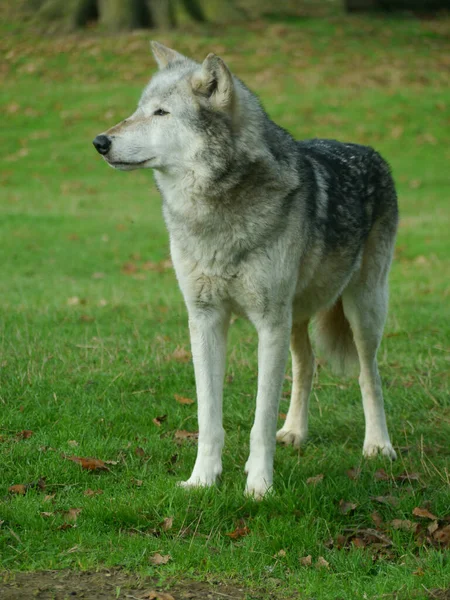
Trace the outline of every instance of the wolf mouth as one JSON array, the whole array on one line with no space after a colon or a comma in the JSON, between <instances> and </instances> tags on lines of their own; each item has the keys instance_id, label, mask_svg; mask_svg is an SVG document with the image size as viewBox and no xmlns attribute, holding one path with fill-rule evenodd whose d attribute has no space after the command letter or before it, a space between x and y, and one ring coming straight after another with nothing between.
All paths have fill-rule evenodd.
<instances>
[{"instance_id":1,"label":"wolf mouth","mask_svg":"<svg viewBox=\"0 0 450 600\"><path fill-rule=\"evenodd\" d=\"M107 160L108 163L112 166L138 166L143 164L153 159L155 157L151 157L151 158L140 161L133 162L117 161L111 161Z\"/></svg>"}]
</instances>

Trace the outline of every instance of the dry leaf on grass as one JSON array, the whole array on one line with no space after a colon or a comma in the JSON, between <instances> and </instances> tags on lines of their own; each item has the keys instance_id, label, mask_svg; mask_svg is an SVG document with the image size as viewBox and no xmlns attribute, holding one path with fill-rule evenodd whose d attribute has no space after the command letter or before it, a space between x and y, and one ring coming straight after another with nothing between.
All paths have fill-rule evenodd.
<instances>
[{"instance_id":1,"label":"dry leaf on grass","mask_svg":"<svg viewBox=\"0 0 450 600\"><path fill-rule=\"evenodd\" d=\"M250 529L246 526L242 526L240 527L236 527L236 528L233 532L225 533L225 535L234 540L240 539L242 537L246 536L250 534Z\"/></svg>"},{"instance_id":2,"label":"dry leaf on grass","mask_svg":"<svg viewBox=\"0 0 450 600\"><path fill-rule=\"evenodd\" d=\"M28 439L32 437L33 433L33 431L29 430L24 430L22 431L17 433L16 436L17 438L22 439Z\"/></svg>"},{"instance_id":3,"label":"dry leaf on grass","mask_svg":"<svg viewBox=\"0 0 450 600\"><path fill-rule=\"evenodd\" d=\"M343 514L349 514L353 512L357 507L358 505L357 503L347 502L342 499L341 499L339 503L339 509L342 515Z\"/></svg>"},{"instance_id":4,"label":"dry leaf on grass","mask_svg":"<svg viewBox=\"0 0 450 600\"><path fill-rule=\"evenodd\" d=\"M162 415L154 418L153 417L153 422L156 426L160 427L163 422L166 421L167 417L167 415Z\"/></svg>"},{"instance_id":5,"label":"dry leaf on grass","mask_svg":"<svg viewBox=\"0 0 450 600\"><path fill-rule=\"evenodd\" d=\"M190 398L184 397L180 395L176 394L174 394L174 397L177 403L178 402L179 404L188 405L193 404L194 402L194 400Z\"/></svg>"},{"instance_id":6,"label":"dry leaf on grass","mask_svg":"<svg viewBox=\"0 0 450 600\"><path fill-rule=\"evenodd\" d=\"M156 552L149 558L149 562L154 565L164 565L168 563L171 559L171 555L161 555L160 553Z\"/></svg>"},{"instance_id":7,"label":"dry leaf on grass","mask_svg":"<svg viewBox=\"0 0 450 600\"><path fill-rule=\"evenodd\" d=\"M312 557L311 555L307 555L309 556L301 557L299 559L300 564L304 566L308 566L308 567L312 565Z\"/></svg>"},{"instance_id":8,"label":"dry leaf on grass","mask_svg":"<svg viewBox=\"0 0 450 600\"><path fill-rule=\"evenodd\" d=\"M281 557L286 557L286 551L284 549L280 549L273 557L274 558L279 558L277 557L283 558Z\"/></svg>"},{"instance_id":9,"label":"dry leaf on grass","mask_svg":"<svg viewBox=\"0 0 450 600\"><path fill-rule=\"evenodd\" d=\"M437 531L435 531L433 535L433 539L439 544L444 546L449 549L450 545L450 525L447 525Z\"/></svg>"},{"instance_id":10,"label":"dry leaf on grass","mask_svg":"<svg viewBox=\"0 0 450 600\"><path fill-rule=\"evenodd\" d=\"M346 471L347 477L353 480L355 480L359 479L361 472L361 468L359 467L355 467L350 469Z\"/></svg>"},{"instance_id":11,"label":"dry leaf on grass","mask_svg":"<svg viewBox=\"0 0 450 600\"><path fill-rule=\"evenodd\" d=\"M383 527L383 520L381 516L378 512L379 511L375 511L370 515L373 522L376 527L379 528Z\"/></svg>"},{"instance_id":12,"label":"dry leaf on grass","mask_svg":"<svg viewBox=\"0 0 450 600\"><path fill-rule=\"evenodd\" d=\"M163 521L160 526L163 531L167 531L171 529L173 525L173 517L166 517Z\"/></svg>"},{"instance_id":13,"label":"dry leaf on grass","mask_svg":"<svg viewBox=\"0 0 450 600\"><path fill-rule=\"evenodd\" d=\"M371 499L381 504L383 504L395 506L397 505L399 501L398 498L389 495L387 496L371 496Z\"/></svg>"},{"instance_id":14,"label":"dry leaf on grass","mask_svg":"<svg viewBox=\"0 0 450 600\"><path fill-rule=\"evenodd\" d=\"M192 432L184 430L177 430L174 436L177 441L190 440L197 440L199 435L198 432Z\"/></svg>"},{"instance_id":15,"label":"dry leaf on grass","mask_svg":"<svg viewBox=\"0 0 450 600\"><path fill-rule=\"evenodd\" d=\"M80 465L84 469L93 471L98 470L105 470L109 471L110 469L106 466L106 462L100 459L93 458L89 457L83 457L71 456L63 455L63 459L64 458L75 463Z\"/></svg>"},{"instance_id":16,"label":"dry leaf on grass","mask_svg":"<svg viewBox=\"0 0 450 600\"><path fill-rule=\"evenodd\" d=\"M186 363L190 361L192 356L190 352L183 347L179 346L177 346L173 353L167 356L166 359L170 361L170 360L174 360L178 362Z\"/></svg>"},{"instance_id":17,"label":"dry leaf on grass","mask_svg":"<svg viewBox=\"0 0 450 600\"><path fill-rule=\"evenodd\" d=\"M21 495L25 495L27 490L27 486L22 484L16 484L9 487L8 490L9 493Z\"/></svg>"},{"instance_id":18,"label":"dry leaf on grass","mask_svg":"<svg viewBox=\"0 0 450 600\"><path fill-rule=\"evenodd\" d=\"M391 526L395 529L399 529L405 531L411 531L415 532L417 530L418 524L411 521L407 519L395 519L391 521Z\"/></svg>"},{"instance_id":19,"label":"dry leaf on grass","mask_svg":"<svg viewBox=\"0 0 450 600\"><path fill-rule=\"evenodd\" d=\"M82 508L71 508L66 511L62 511L61 513L63 517L66 521L76 521L78 517L82 510Z\"/></svg>"},{"instance_id":20,"label":"dry leaf on grass","mask_svg":"<svg viewBox=\"0 0 450 600\"><path fill-rule=\"evenodd\" d=\"M143 448L141 447L136 447L134 451L134 454L139 457L143 457L145 456L145 452Z\"/></svg>"},{"instance_id":21,"label":"dry leaf on grass","mask_svg":"<svg viewBox=\"0 0 450 600\"><path fill-rule=\"evenodd\" d=\"M166 592L160 592L153 590L148 591L144 592L138 596L139 600L175 600L173 596L170 594Z\"/></svg>"},{"instance_id":22,"label":"dry leaf on grass","mask_svg":"<svg viewBox=\"0 0 450 600\"><path fill-rule=\"evenodd\" d=\"M89 488L84 491L84 496L91 497L98 495L103 494L103 490L101 489L94 490Z\"/></svg>"},{"instance_id":23,"label":"dry leaf on grass","mask_svg":"<svg viewBox=\"0 0 450 600\"><path fill-rule=\"evenodd\" d=\"M314 485L314 486L323 481L324 475L322 474L315 475L317 476L307 478L306 482L308 486L309 485Z\"/></svg>"},{"instance_id":24,"label":"dry leaf on grass","mask_svg":"<svg viewBox=\"0 0 450 600\"><path fill-rule=\"evenodd\" d=\"M436 519L438 518L425 508L415 507L412 512L413 515L419 517L428 519L433 520L438 520Z\"/></svg>"},{"instance_id":25,"label":"dry leaf on grass","mask_svg":"<svg viewBox=\"0 0 450 600\"><path fill-rule=\"evenodd\" d=\"M320 556L319 556L316 562L315 567L318 568L324 568L329 569L329 562L324 559L324 557Z\"/></svg>"},{"instance_id":26,"label":"dry leaf on grass","mask_svg":"<svg viewBox=\"0 0 450 600\"><path fill-rule=\"evenodd\" d=\"M427 527L427 531L429 535L433 535L439 528L439 526L438 521L434 521Z\"/></svg>"},{"instance_id":27,"label":"dry leaf on grass","mask_svg":"<svg viewBox=\"0 0 450 600\"><path fill-rule=\"evenodd\" d=\"M390 475L383 469L378 469L374 474L374 478L377 480L384 481L388 481L392 479Z\"/></svg>"},{"instance_id":28,"label":"dry leaf on grass","mask_svg":"<svg viewBox=\"0 0 450 600\"><path fill-rule=\"evenodd\" d=\"M412 473L404 472L397 475L389 474L383 469L379 469L375 472L374 477L375 479L381 481L395 481L400 483L414 481L418 481L420 477L420 473Z\"/></svg>"},{"instance_id":29,"label":"dry leaf on grass","mask_svg":"<svg viewBox=\"0 0 450 600\"><path fill-rule=\"evenodd\" d=\"M42 491L46 489L46 477L42 477L37 481L26 484L14 484L8 488L8 492L12 494L23 495L30 489L38 489Z\"/></svg>"}]
</instances>

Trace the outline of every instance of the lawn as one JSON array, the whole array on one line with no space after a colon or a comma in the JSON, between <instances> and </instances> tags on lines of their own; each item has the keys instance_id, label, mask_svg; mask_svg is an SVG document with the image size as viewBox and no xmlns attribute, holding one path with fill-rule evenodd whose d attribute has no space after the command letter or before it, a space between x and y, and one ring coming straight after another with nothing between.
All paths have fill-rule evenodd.
<instances>
[{"instance_id":1,"label":"lawn","mask_svg":"<svg viewBox=\"0 0 450 600\"><path fill-rule=\"evenodd\" d=\"M379 357L389 424L399 461L362 460L363 416L357 379L337 379L324 366L319 369L312 398L310 440L302 450L278 447L275 462L275 493L258 504L242 495L256 387L256 336L251 326L239 318L231 326L224 398L224 420L227 433L222 481L217 488L187 493L175 484L189 476L196 453L195 437L182 432L197 432L195 390L185 309L168 257L168 239L161 213L161 202L150 171L125 173L108 169L90 144L95 135L131 113L154 67L148 46L148 31L111 36L92 33L47 37L21 26L2 25L2 117L0 331L0 564L5 582L15 578L10 572L61 569L81 571L116 567L154 579L162 587L175 581L230 582L233 598L403 599L449 597L450 447L449 361L450 357L450 229L449 20L339 18L257 22L247 27L201 28L155 35L158 40L200 60L213 50L258 94L271 117L299 138L328 137L374 145L390 162L398 188L401 220L391 280L390 313ZM109 462L84 465L101 469L86 469L72 458L90 457ZM288 408L289 377L280 406L280 424ZM116 598L127 597L118 585Z\"/></svg>"}]
</instances>

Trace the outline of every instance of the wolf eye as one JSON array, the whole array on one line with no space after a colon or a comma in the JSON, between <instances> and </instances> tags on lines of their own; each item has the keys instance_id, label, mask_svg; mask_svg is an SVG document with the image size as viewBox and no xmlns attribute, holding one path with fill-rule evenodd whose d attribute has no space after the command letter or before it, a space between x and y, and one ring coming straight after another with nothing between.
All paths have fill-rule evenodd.
<instances>
[{"instance_id":1,"label":"wolf eye","mask_svg":"<svg viewBox=\"0 0 450 600\"><path fill-rule=\"evenodd\" d=\"M158 116L164 116L164 115L168 114L168 112L163 110L164 109L157 109L153 114L153 115Z\"/></svg>"}]
</instances>

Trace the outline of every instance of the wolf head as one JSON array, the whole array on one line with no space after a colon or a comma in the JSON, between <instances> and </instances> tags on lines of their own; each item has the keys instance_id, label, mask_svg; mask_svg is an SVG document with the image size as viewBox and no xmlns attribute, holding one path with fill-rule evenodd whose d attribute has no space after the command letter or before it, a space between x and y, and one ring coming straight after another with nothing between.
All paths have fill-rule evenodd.
<instances>
[{"instance_id":1,"label":"wolf head","mask_svg":"<svg viewBox=\"0 0 450 600\"><path fill-rule=\"evenodd\" d=\"M225 168L233 152L233 133L238 117L238 97L235 80L222 59L213 54L208 54L202 65L156 42L152 42L151 47L159 69L145 89L135 112L128 118L96 137L93 141L95 147L109 165L119 170L131 170L139 168L151 168L168 172L174 172L188 168L190 164L196 163L197 167L206 161L209 167Z\"/></svg>"}]
</instances>

